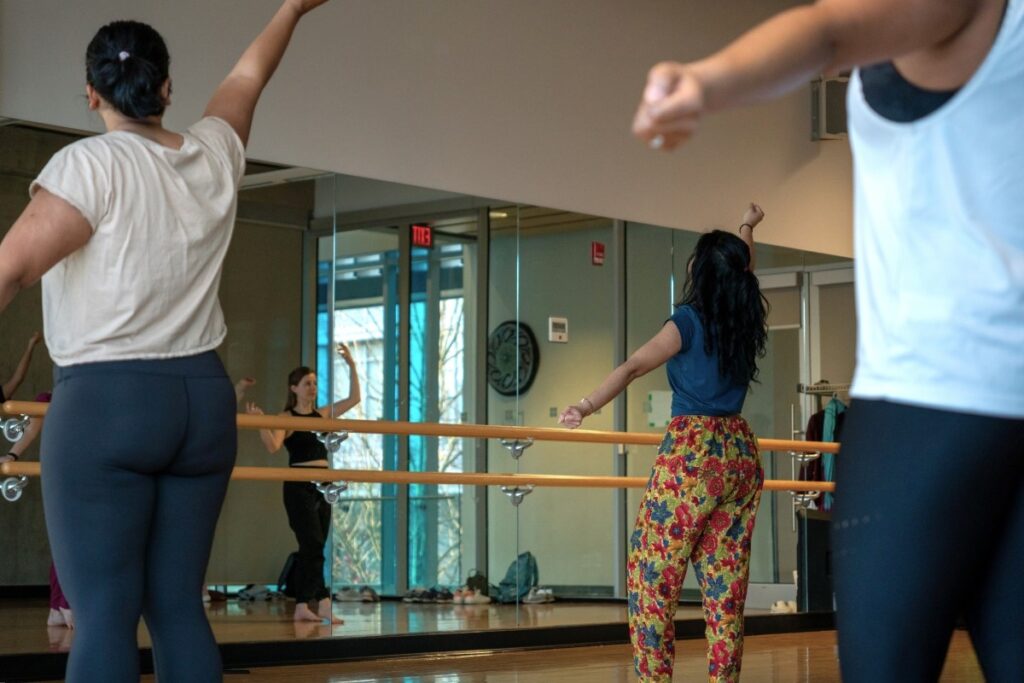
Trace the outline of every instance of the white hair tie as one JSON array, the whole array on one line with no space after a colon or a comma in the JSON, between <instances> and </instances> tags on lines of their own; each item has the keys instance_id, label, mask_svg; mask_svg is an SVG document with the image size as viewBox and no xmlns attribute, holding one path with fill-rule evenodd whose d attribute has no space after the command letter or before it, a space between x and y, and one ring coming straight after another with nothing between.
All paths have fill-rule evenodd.
<instances>
[{"instance_id":1,"label":"white hair tie","mask_svg":"<svg viewBox=\"0 0 1024 683\"><path fill-rule=\"evenodd\" d=\"M127 51L121 51L118 56L119 61L122 62L126 61L130 56L130 53Z\"/></svg>"}]
</instances>

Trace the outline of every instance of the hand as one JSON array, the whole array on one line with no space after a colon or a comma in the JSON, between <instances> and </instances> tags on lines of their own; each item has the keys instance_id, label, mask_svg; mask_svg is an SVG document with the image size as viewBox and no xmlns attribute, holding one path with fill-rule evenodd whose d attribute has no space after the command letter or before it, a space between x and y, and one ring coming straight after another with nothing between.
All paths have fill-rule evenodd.
<instances>
[{"instance_id":1,"label":"hand","mask_svg":"<svg viewBox=\"0 0 1024 683\"><path fill-rule=\"evenodd\" d=\"M764 217L764 213L760 206L754 203L751 203L744 214L741 224L749 225L752 229L758 225Z\"/></svg>"},{"instance_id":2,"label":"hand","mask_svg":"<svg viewBox=\"0 0 1024 683\"><path fill-rule=\"evenodd\" d=\"M30 338L28 342L28 348L32 349L42 341L42 334L37 331Z\"/></svg>"},{"instance_id":3,"label":"hand","mask_svg":"<svg viewBox=\"0 0 1024 683\"><path fill-rule=\"evenodd\" d=\"M255 403L251 402L247 402L245 407L246 409L246 413L252 415L264 415L264 413Z\"/></svg>"},{"instance_id":4,"label":"hand","mask_svg":"<svg viewBox=\"0 0 1024 683\"><path fill-rule=\"evenodd\" d=\"M695 133L705 108L703 86L696 76L691 66L673 62L663 62L652 68L649 73L646 87L633 123L633 133L653 148L671 150L684 143Z\"/></svg>"},{"instance_id":5,"label":"hand","mask_svg":"<svg viewBox=\"0 0 1024 683\"><path fill-rule=\"evenodd\" d=\"M343 343L338 343L336 349L337 353L344 360L351 365L354 361L351 355L349 348Z\"/></svg>"},{"instance_id":6,"label":"hand","mask_svg":"<svg viewBox=\"0 0 1024 683\"><path fill-rule=\"evenodd\" d=\"M4 454L6 455L0 456L0 465L8 462L15 462L16 458L8 454Z\"/></svg>"},{"instance_id":7,"label":"hand","mask_svg":"<svg viewBox=\"0 0 1024 683\"><path fill-rule=\"evenodd\" d=\"M285 0L285 4L296 10L300 15L304 15L306 13L327 2L329 0Z\"/></svg>"},{"instance_id":8,"label":"hand","mask_svg":"<svg viewBox=\"0 0 1024 683\"><path fill-rule=\"evenodd\" d=\"M576 406L568 406L559 416L559 423L571 429L577 428L581 425L584 418L583 412Z\"/></svg>"}]
</instances>

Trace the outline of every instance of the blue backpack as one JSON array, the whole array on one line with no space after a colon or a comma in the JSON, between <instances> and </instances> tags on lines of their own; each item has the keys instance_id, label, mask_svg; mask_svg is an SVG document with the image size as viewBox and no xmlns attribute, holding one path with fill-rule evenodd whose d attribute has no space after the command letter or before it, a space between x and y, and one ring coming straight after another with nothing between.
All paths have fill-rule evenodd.
<instances>
[{"instance_id":1,"label":"blue backpack","mask_svg":"<svg viewBox=\"0 0 1024 683\"><path fill-rule=\"evenodd\" d=\"M536 560L530 551L526 551L519 555L516 560L512 562L498 588L498 601L502 603L512 603L522 600L529 592L531 588L538 586L538 568Z\"/></svg>"}]
</instances>

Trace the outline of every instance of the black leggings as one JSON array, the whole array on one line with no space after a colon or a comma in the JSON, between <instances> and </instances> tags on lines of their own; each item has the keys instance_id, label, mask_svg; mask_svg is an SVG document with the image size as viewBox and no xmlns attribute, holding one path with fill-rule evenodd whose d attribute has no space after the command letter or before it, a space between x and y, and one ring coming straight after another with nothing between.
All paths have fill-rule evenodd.
<instances>
[{"instance_id":1,"label":"black leggings","mask_svg":"<svg viewBox=\"0 0 1024 683\"><path fill-rule=\"evenodd\" d=\"M160 681L222 681L220 655L203 608L201 593L215 528L236 454L235 399L232 386L215 352L192 357L166 360L109 362L57 368L53 398L46 419L41 448L43 498L49 538L63 588L74 608L76 632L65 675L68 682L135 683L140 676L137 630L141 614L152 639L156 673Z\"/></svg>"},{"instance_id":2,"label":"black leggings","mask_svg":"<svg viewBox=\"0 0 1024 683\"><path fill-rule=\"evenodd\" d=\"M324 549L330 526L331 508L322 495L311 482L285 482L283 486L283 498L290 526L294 533L299 547L292 577L297 603L317 601L330 596L324 580Z\"/></svg>"},{"instance_id":3,"label":"black leggings","mask_svg":"<svg viewBox=\"0 0 1024 683\"><path fill-rule=\"evenodd\" d=\"M987 681L1024 681L1024 518L1024 420L994 418L860 399L855 401L845 422L842 452L837 458L837 493L832 532L835 569L840 661L844 683L931 682L939 677L957 618L963 615Z\"/></svg>"}]
</instances>

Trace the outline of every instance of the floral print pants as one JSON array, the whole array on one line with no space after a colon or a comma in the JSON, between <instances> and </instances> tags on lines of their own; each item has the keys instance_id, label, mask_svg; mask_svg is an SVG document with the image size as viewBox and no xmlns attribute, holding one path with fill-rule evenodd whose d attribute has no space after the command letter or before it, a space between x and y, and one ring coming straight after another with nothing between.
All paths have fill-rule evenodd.
<instances>
[{"instance_id":1,"label":"floral print pants","mask_svg":"<svg viewBox=\"0 0 1024 683\"><path fill-rule=\"evenodd\" d=\"M674 658L674 616L688 561L692 562L702 594L708 645L709 680L713 683L738 681L743 648L743 611L748 585L751 541L764 478L756 441L746 421L740 417L679 416L673 420L659 450L631 539L627 568L629 627L637 675L645 682L671 682Z\"/></svg>"}]
</instances>

